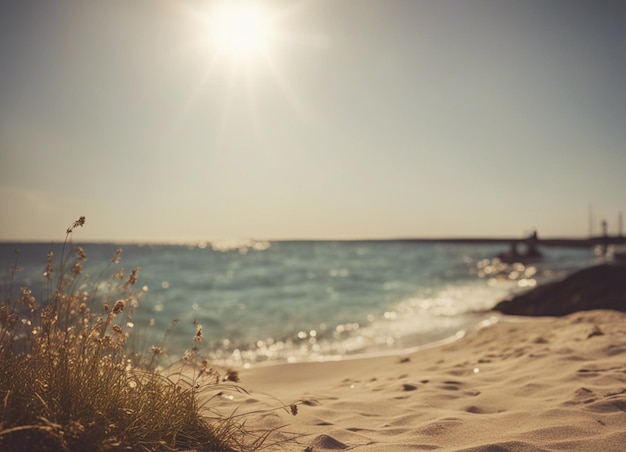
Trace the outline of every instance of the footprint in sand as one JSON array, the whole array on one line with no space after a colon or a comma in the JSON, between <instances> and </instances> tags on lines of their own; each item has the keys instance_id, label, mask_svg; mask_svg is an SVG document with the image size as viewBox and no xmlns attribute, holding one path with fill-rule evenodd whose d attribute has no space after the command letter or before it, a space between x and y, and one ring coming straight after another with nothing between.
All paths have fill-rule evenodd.
<instances>
[{"instance_id":1,"label":"footprint in sand","mask_svg":"<svg viewBox=\"0 0 626 452\"><path fill-rule=\"evenodd\" d=\"M329 426L334 425L333 423L326 421L321 420L316 422L315 421L314 425L321 426Z\"/></svg>"},{"instance_id":2,"label":"footprint in sand","mask_svg":"<svg viewBox=\"0 0 626 452\"><path fill-rule=\"evenodd\" d=\"M456 391L460 389L459 386L463 385L462 384L461 382L452 380L447 380L449 381L444 381L439 387L440 389L447 390Z\"/></svg>"},{"instance_id":3,"label":"footprint in sand","mask_svg":"<svg viewBox=\"0 0 626 452\"><path fill-rule=\"evenodd\" d=\"M592 402L587 405L587 409L596 412L605 413L622 412L626 412L626 401L622 398L608 398L606 399Z\"/></svg>"},{"instance_id":4,"label":"footprint in sand","mask_svg":"<svg viewBox=\"0 0 626 452\"><path fill-rule=\"evenodd\" d=\"M582 368L577 371L580 377L594 377L598 376L598 371L594 369L590 369Z\"/></svg>"},{"instance_id":5,"label":"footprint in sand","mask_svg":"<svg viewBox=\"0 0 626 452\"><path fill-rule=\"evenodd\" d=\"M489 413L489 412L477 406L473 405L466 407L465 410L466 412L476 414L485 414Z\"/></svg>"},{"instance_id":6,"label":"footprint in sand","mask_svg":"<svg viewBox=\"0 0 626 452\"><path fill-rule=\"evenodd\" d=\"M574 393L570 401L565 402L564 405L588 404L597 400L597 395L593 391L589 389L584 387L579 387Z\"/></svg>"}]
</instances>

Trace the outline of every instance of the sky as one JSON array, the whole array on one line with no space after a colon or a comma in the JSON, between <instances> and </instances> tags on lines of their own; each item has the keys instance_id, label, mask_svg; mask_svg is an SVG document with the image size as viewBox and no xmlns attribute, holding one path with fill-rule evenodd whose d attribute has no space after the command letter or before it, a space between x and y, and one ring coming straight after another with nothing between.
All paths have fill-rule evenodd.
<instances>
[{"instance_id":1,"label":"sky","mask_svg":"<svg viewBox=\"0 0 626 452\"><path fill-rule=\"evenodd\" d=\"M626 4L620 1L532 0L295 0L251 2L260 16L243 31L222 13L220 1L178 0L44 1L0 1L0 241L63 240L66 228L81 215L88 219L74 239L86 241L186 241L234 238L283 239L351 239L471 237L520 237L536 229L541 237L583 237L600 232L600 220L608 221L609 233L618 233L618 215L626 210Z\"/></svg>"}]
</instances>

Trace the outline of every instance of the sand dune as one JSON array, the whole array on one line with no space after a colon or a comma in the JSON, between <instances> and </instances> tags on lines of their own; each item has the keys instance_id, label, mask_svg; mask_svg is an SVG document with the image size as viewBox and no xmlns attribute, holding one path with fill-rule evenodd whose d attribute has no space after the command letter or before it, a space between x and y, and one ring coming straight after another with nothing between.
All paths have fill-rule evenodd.
<instances>
[{"instance_id":1,"label":"sand dune","mask_svg":"<svg viewBox=\"0 0 626 452\"><path fill-rule=\"evenodd\" d=\"M286 403L299 403L296 417L282 410L252 416L254 425L264 428L286 425L283 430L299 434L298 440L285 445L283 449L297 451L352 450L361 452L434 450L493 451L589 450L600 451L623 451L626 447L626 314L607 310L598 310L571 314L560 318L514 318L468 334L456 342L402 356L346 360L333 362L288 364L241 370L241 385L251 393L238 396L231 402L242 413L275 407L278 399Z\"/></svg>"}]
</instances>

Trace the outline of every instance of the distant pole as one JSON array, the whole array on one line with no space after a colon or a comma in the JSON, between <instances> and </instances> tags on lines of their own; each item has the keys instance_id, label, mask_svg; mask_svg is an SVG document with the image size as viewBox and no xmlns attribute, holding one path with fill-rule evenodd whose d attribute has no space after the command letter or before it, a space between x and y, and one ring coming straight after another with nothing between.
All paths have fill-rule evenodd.
<instances>
[{"instance_id":1,"label":"distant pole","mask_svg":"<svg viewBox=\"0 0 626 452\"><path fill-rule=\"evenodd\" d=\"M619 212L618 221L618 233L619 237L622 237L622 231L623 221L622 212Z\"/></svg>"},{"instance_id":2,"label":"distant pole","mask_svg":"<svg viewBox=\"0 0 626 452\"><path fill-rule=\"evenodd\" d=\"M602 256L606 256L608 251L608 224L606 220L602 220L601 224L602 230L602 246L601 248Z\"/></svg>"},{"instance_id":3,"label":"distant pole","mask_svg":"<svg viewBox=\"0 0 626 452\"><path fill-rule=\"evenodd\" d=\"M588 211L589 231L589 237L592 238L593 236L593 217L592 204L590 203L588 207Z\"/></svg>"}]
</instances>

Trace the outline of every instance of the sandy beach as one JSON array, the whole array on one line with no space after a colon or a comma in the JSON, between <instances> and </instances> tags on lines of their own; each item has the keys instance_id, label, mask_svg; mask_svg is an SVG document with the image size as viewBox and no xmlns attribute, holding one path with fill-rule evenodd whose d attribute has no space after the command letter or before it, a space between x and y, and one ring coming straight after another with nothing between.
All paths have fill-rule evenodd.
<instances>
[{"instance_id":1,"label":"sandy beach","mask_svg":"<svg viewBox=\"0 0 626 452\"><path fill-rule=\"evenodd\" d=\"M594 310L556 318L507 317L505 321L468 333L457 341L399 356L388 356L317 363L296 363L240 370L241 384L250 394L236 396L232 402L241 413L274 408L281 402L298 404L298 414L294 417L284 410L276 410L251 416L250 425L261 428L285 426L281 430L299 435L296 441L275 449L300 451L351 450L362 452L423 450L506 451L575 450L623 451L626 438L626 314L608 310Z\"/></svg>"}]
</instances>

